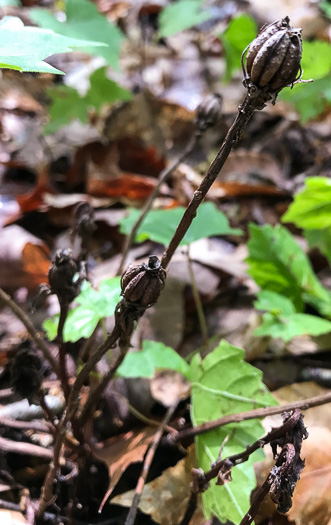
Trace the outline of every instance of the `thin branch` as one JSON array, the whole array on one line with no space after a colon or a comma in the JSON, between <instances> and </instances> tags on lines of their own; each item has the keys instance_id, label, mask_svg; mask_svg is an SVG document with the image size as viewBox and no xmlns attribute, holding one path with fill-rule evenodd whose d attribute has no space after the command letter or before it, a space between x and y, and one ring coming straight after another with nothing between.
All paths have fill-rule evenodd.
<instances>
[{"instance_id":1,"label":"thin branch","mask_svg":"<svg viewBox=\"0 0 331 525\"><path fill-rule=\"evenodd\" d=\"M23 455L29 455L41 458L48 460L51 460L53 456L53 450L42 447L34 444L23 442L15 442L6 438L0 437L0 449L4 452L9 452L18 454Z\"/></svg>"},{"instance_id":2,"label":"thin branch","mask_svg":"<svg viewBox=\"0 0 331 525\"><path fill-rule=\"evenodd\" d=\"M9 417L0 417L0 426L4 426L6 427L13 428L21 430L33 430L39 432L52 434L53 430L52 425L38 421L21 421L13 419Z\"/></svg>"},{"instance_id":3,"label":"thin branch","mask_svg":"<svg viewBox=\"0 0 331 525\"><path fill-rule=\"evenodd\" d=\"M304 410L329 403L331 402L331 392L308 399L296 401L292 403L271 407L266 407L244 412L228 415L218 419L204 423L193 428L189 428L181 431L174 435L170 435L166 437L167 442L172 444L190 438L231 423L238 423L247 420L279 414L285 411L289 411L297 409Z\"/></svg>"},{"instance_id":4,"label":"thin branch","mask_svg":"<svg viewBox=\"0 0 331 525\"><path fill-rule=\"evenodd\" d=\"M87 400L84 406L80 420L80 424L83 426L87 419L90 415L93 407L100 398L108 384L114 376L115 372L123 361L130 346L124 348L120 348L120 352L116 358L114 358L108 371L104 376L96 387L91 391Z\"/></svg>"},{"instance_id":5,"label":"thin branch","mask_svg":"<svg viewBox=\"0 0 331 525\"><path fill-rule=\"evenodd\" d=\"M248 92L243 103L239 108L235 121L229 130L218 153L209 168L199 187L194 193L192 200L187 207L179 224L165 252L161 261L162 268L166 269L175 251L179 245L196 215L199 206L202 202L214 182L219 174L233 147L239 139L248 122L256 109L262 109L261 99L251 97L250 92Z\"/></svg>"},{"instance_id":6,"label":"thin branch","mask_svg":"<svg viewBox=\"0 0 331 525\"><path fill-rule=\"evenodd\" d=\"M55 373L60 377L59 367L56 361L50 352L50 351L41 334L36 330L28 317L22 309L11 299L9 295L5 293L3 289L0 288L0 300L10 308L16 316L23 324L41 352L42 352L45 358L50 364Z\"/></svg>"},{"instance_id":7,"label":"thin branch","mask_svg":"<svg viewBox=\"0 0 331 525\"><path fill-rule=\"evenodd\" d=\"M188 268L190 277L192 292L197 312L204 346L208 345L208 330L205 316L201 299L197 285L193 269L192 261L190 257L189 247L188 246L187 254Z\"/></svg>"},{"instance_id":8,"label":"thin branch","mask_svg":"<svg viewBox=\"0 0 331 525\"><path fill-rule=\"evenodd\" d=\"M117 275L121 275L124 269L128 253L134 240L137 230L150 210L155 199L158 195L161 187L183 160L189 155L196 145L201 133L196 131L190 139L187 145L174 161L167 166L159 175L157 183L141 211L129 234L126 238L123 250L122 257L117 273Z\"/></svg>"},{"instance_id":9,"label":"thin branch","mask_svg":"<svg viewBox=\"0 0 331 525\"><path fill-rule=\"evenodd\" d=\"M191 491L190 498L188 502L184 516L181 522L180 521L180 525L189 525L190 522L196 509L198 500L197 497L197 493Z\"/></svg>"},{"instance_id":10,"label":"thin branch","mask_svg":"<svg viewBox=\"0 0 331 525\"><path fill-rule=\"evenodd\" d=\"M66 301L61 301L59 297L60 309L60 314L58 327L57 332L57 339L59 347L59 363L61 384L64 395L67 401L70 389L68 379L66 367L66 344L63 339L63 332L65 321L66 321L69 309L69 303Z\"/></svg>"},{"instance_id":11,"label":"thin branch","mask_svg":"<svg viewBox=\"0 0 331 525\"><path fill-rule=\"evenodd\" d=\"M133 525L135 520L139 504L148 474L157 449L161 440L163 434L178 405L178 401L175 404L169 407L164 418L162 422L154 436L151 444L146 455L142 469L136 488L135 493L131 507L126 519L125 525Z\"/></svg>"}]
</instances>

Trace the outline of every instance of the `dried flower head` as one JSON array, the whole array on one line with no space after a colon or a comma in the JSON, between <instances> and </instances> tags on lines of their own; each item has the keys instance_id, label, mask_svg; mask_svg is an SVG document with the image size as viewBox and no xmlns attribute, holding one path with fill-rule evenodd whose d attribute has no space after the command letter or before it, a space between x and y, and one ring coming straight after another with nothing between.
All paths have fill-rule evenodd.
<instances>
[{"instance_id":1,"label":"dried flower head","mask_svg":"<svg viewBox=\"0 0 331 525\"><path fill-rule=\"evenodd\" d=\"M212 127L216 125L220 120L222 116L222 96L217 93L215 94L211 94L205 97L199 105L197 109L196 124L199 130L199 131L203 132Z\"/></svg>"},{"instance_id":2,"label":"dried flower head","mask_svg":"<svg viewBox=\"0 0 331 525\"><path fill-rule=\"evenodd\" d=\"M74 282L74 277L77 272L77 265L71 257L72 253L70 249L65 249L63 250L58 250L55 256L55 260L49 270L48 277L52 293L55 293L58 297L60 302L70 303L76 296L78 292L78 282Z\"/></svg>"},{"instance_id":3,"label":"dried flower head","mask_svg":"<svg viewBox=\"0 0 331 525\"><path fill-rule=\"evenodd\" d=\"M160 261L157 256L150 256L148 264L144 263L137 265L130 264L121 279L121 286L122 294L127 301L134 303L142 307L147 308L155 304L165 284L166 272L162 267Z\"/></svg>"},{"instance_id":4,"label":"dried flower head","mask_svg":"<svg viewBox=\"0 0 331 525\"><path fill-rule=\"evenodd\" d=\"M300 78L301 72L300 62L302 55L302 44L301 29L295 29L291 27L289 17L285 18L263 27L257 37L245 50L243 54L247 51L246 62L246 68L243 63L246 87L253 83L258 88L276 94L285 87L291 85Z\"/></svg>"}]
</instances>

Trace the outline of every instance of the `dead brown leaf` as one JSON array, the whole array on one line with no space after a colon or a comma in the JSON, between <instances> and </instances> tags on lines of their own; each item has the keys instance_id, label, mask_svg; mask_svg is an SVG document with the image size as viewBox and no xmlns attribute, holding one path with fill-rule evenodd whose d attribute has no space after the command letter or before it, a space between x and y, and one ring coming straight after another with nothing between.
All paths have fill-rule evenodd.
<instances>
[{"instance_id":1,"label":"dead brown leaf","mask_svg":"<svg viewBox=\"0 0 331 525\"><path fill-rule=\"evenodd\" d=\"M144 429L130 431L123 435L113 437L106 441L92 446L92 451L95 457L106 464L109 473L110 481L109 486L100 506L101 510L120 479L123 473L131 463L142 461L155 432L155 428L149 427L142 428Z\"/></svg>"},{"instance_id":2,"label":"dead brown leaf","mask_svg":"<svg viewBox=\"0 0 331 525\"><path fill-rule=\"evenodd\" d=\"M191 470L196 466L195 459L195 448L193 444L189 449L186 457L181 460L174 466L164 471L162 475L151 482L145 485L139 507L142 512L150 515L155 522L161 525L177 525L183 517L190 494ZM127 507L131 507L134 491L130 491L115 497L112 501L112 503ZM192 525L202 525L207 521L204 519L200 500L198 507L190 523Z\"/></svg>"}]
</instances>

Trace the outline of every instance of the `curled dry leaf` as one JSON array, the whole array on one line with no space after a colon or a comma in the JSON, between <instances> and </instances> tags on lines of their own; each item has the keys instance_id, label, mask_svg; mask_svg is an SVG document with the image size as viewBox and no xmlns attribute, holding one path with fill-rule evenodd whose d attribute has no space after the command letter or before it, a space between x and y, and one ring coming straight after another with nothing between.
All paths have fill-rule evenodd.
<instances>
[{"instance_id":1,"label":"curled dry leaf","mask_svg":"<svg viewBox=\"0 0 331 525\"><path fill-rule=\"evenodd\" d=\"M155 432L155 428L147 427L143 429L131 431L125 434L111 438L104 442L92 446L92 452L97 459L104 462L108 468L110 481L109 486L100 506L101 510L113 491L121 476L131 463L142 461Z\"/></svg>"},{"instance_id":2,"label":"curled dry leaf","mask_svg":"<svg viewBox=\"0 0 331 525\"><path fill-rule=\"evenodd\" d=\"M2 230L0 236L0 286L10 290L15 290L21 287L25 287L29 290L34 290L39 284L47 282L47 274L50 266L49 255L49 251L46 245L36 237L32 235L19 226L13 225Z\"/></svg>"}]
</instances>

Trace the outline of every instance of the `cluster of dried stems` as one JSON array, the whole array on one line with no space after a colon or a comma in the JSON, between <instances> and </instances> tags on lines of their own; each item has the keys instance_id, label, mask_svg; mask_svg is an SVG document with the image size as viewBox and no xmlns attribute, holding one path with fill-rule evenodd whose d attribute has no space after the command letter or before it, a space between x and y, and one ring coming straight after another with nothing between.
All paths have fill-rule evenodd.
<instances>
[{"instance_id":1,"label":"cluster of dried stems","mask_svg":"<svg viewBox=\"0 0 331 525\"><path fill-rule=\"evenodd\" d=\"M48 507L55 501L54 484L64 463L71 471L71 477L77 476L77 467L63 457L63 444L77 452L80 458L89 454L89 443L84 432L86 423L92 418L95 405L124 358L130 346L131 336L137 322L149 305L130 301L124 296L116 307L114 328L102 344L90 353L74 381L68 375L66 368L66 344L63 340L63 329L70 303L77 293L80 281L86 277L86 262L88 239L94 228L92 211L85 203L77 208L75 234L81 238L81 257L78 265L73 261L70 254L64 250L58 254L49 274L50 287L43 290L46 294L55 293L59 299L60 315L57 337L59 348L58 359L54 358L42 335L36 330L24 312L4 291L0 289L0 301L8 305L25 326L31 337L60 380L66 404L62 417L58 420L45 401L45 395L41 385L38 394L44 412L48 430L54 434L54 446L51 454L47 450L47 458L51 460L41 493L37 515L46 515ZM211 479L217 477L219 485L231 481L231 469L248 458L254 451L268 443L281 447L281 454L275 455L277 463L258 493L249 511L242 521L242 525L251 523L265 494L269 492L281 508L282 502L293 490L295 483L284 488L282 474L291 472L293 480L302 466L300 458L301 441L305 435L300 410L330 402L331 394L317 397L279 407L264 408L236 414L180 431L173 430L163 439L173 444L227 424L287 411L283 425L247 448L240 454L220 460L206 473L194 468L192 475L191 496L182 524L188 524L195 509L197 493L206 490ZM163 255L160 266L162 271L166 270L176 250L196 215L198 209L221 170L233 147L239 139L255 110L263 109L268 101L275 100L275 94L265 88L261 89L249 82L245 73L246 96L243 103L239 106L236 118L215 158L187 207L169 245ZM200 119L197 129L180 155L161 173L156 187L146 204L126 241L118 274L122 274L129 249L139 226L152 205L161 185L177 166L194 148L204 128ZM134 500L126 521L127 525L134 523L141 494L155 451L170 423L177 406L171 406L157 431L144 461L142 473L139 479ZM95 366L109 349L116 349L108 371L95 387L91 388L86 402L82 408L80 401L81 392ZM0 421L2 425L15 426L14 422L7 419ZM1 447L11 447L10 442L4 439ZM79 281L73 282L73 277L79 271ZM302 437L294 438L295 430Z\"/></svg>"}]
</instances>

